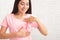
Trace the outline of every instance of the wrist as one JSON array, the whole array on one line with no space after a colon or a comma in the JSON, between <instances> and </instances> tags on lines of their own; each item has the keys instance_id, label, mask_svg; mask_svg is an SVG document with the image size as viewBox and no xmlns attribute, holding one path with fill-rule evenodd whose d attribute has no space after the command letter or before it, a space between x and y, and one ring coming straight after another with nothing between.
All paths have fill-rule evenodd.
<instances>
[{"instance_id":1,"label":"wrist","mask_svg":"<svg viewBox=\"0 0 60 40\"><path fill-rule=\"evenodd\" d=\"M15 32L13 33L14 37L17 37L17 33Z\"/></svg>"},{"instance_id":2,"label":"wrist","mask_svg":"<svg viewBox=\"0 0 60 40\"><path fill-rule=\"evenodd\" d=\"M16 37L22 37L22 34L19 32L17 32L16 35Z\"/></svg>"}]
</instances>

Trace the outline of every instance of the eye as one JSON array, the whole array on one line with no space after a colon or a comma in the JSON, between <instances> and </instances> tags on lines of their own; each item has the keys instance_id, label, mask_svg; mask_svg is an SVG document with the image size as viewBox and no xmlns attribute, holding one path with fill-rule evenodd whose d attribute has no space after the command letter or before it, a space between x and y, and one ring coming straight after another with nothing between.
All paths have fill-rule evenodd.
<instances>
[{"instance_id":1,"label":"eye","mask_svg":"<svg viewBox=\"0 0 60 40\"><path fill-rule=\"evenodd\" d=\"M29 6L29 3L26 3L27 6Z\"/></svg>"},{"instance_id":2,"label":"eye","mask_svg":"<svg viewBox=\"0 0 60 40\"><path fill-rule=\"evenodd\" d=\"M24 5L24 3L21 3L21 5Z\"/></svg>"},{"instance_id":3,"label":"eye","mask_svg":"<svg viewBox=\"0 0 60 40\"><path fill-rule=\"evenodd\" d=\"M24 2L20 2L21 5L24 5Z\"/></svg>"}]
</instances>

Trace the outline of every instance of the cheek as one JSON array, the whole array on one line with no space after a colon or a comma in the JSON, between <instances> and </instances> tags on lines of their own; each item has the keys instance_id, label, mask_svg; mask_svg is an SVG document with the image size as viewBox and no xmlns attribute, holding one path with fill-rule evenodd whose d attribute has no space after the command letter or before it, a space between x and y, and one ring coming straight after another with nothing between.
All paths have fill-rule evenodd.
<instances>
[{"instance_id":1,"label":"cheek","mask_svg":"<svg viewBox=\"0 0 60 40\"><path fill-rule=\"evenodd\" d=\"M28 10L29 8L29 6L25 6L25 7L21 5L19 5L18 8L19 10L24 9Z\"/></svg>"},{"instance_id":2,"label":"cheek","mask_svg":"<svg viewBox=\"0 0 60 40\"><path fill-rule=\"evenodd\" d=\"M26 6L27 11L29 8L29 6Z\"/></svg>"},{"instance_id":3,"label":"cheek","mask_svg":"<svg viewBox=\"0 0 60 40\"><path fill-rule=\"evenodd\" d=\"M19 7L20 9L24 7L20 5Z\"/></svg>"},{"instance_id":4,"label":"cheek","mask_svg":"<svg viewBox=\"0 0 60 40\"><path fill-rule=\"evenodd\" d=\"M20 12L21 10L23 7L24 6L20 6L19 4L18 9Z\"/></svg>"},{"instance_id":5,"label":"cheek","mask_svg":"<svg viewBox=\"0 0 60 40\"><path fill-rule=\"evenodd\" d=\"M29 6L26 7L29 9Z\"/></svg>"}]
</instances>

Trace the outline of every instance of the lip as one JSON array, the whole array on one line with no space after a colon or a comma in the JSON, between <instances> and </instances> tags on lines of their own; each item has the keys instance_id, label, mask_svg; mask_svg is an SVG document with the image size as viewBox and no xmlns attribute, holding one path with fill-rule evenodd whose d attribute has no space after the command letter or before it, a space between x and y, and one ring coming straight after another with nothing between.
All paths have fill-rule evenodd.
<instances>
[{"instance_id":1,"label":"lip","mask_svg":"<svg viewBox=\"0 0 60 40\"><path fill-rule=\"evenodd\" d=\"M27 10L23 8L22 8L22 10Z\"/></svg>"},{"instance_id":2,"label":"lip","mask_svg":"<svg viewBox=\"0 0 60 40\"><path fill-rule=\"evenodd\" d=\"M22 9L22 11L26 11L26 9Z\"/></svg>"}]
</instances>

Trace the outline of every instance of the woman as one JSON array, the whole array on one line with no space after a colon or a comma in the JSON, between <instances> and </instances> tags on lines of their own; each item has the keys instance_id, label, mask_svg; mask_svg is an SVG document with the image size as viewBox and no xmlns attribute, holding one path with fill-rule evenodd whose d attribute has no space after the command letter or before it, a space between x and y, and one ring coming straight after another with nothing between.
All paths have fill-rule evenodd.
<instances>
[{"instance_id":1,"label":"woman","mask_svg":"<svg viewBox=\"0 0 60 40\"><path fill-rule=\"evenodd\" d=\"M46 36L47 35L47 31L43 24L39 21L39 19L31 15L32 14L31 9L31 0L15 0L14 7L12 13L6 16L2 22L1 25L0 35L0 39L5 39L10 38L10 40L31 40L31 35L30 35L32 27L34 27L38 29L42 34ZM9 28L10 33L6 33L7 28Z\"/></svg>"}]
</instances>

